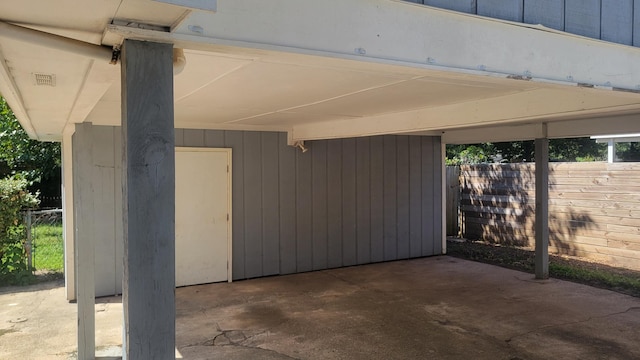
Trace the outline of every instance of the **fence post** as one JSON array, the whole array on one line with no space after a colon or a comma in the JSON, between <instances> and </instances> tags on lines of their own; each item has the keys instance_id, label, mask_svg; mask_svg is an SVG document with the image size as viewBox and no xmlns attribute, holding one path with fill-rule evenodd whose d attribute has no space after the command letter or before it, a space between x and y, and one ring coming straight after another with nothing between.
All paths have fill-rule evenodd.
<instances>
[{"instance_id":1,"label":"fence post","mask_svg":"<svg viewBox=\"0 0 640 360\"><path fill-rule=\"evenodd\" d=\"M27 261L28 269L31 270L33 263L32 258L33 260L32 241L32 210L28 209L25 214L26 236L26 242L25 247L27 254Z\"/></svg>"}]
</instances>

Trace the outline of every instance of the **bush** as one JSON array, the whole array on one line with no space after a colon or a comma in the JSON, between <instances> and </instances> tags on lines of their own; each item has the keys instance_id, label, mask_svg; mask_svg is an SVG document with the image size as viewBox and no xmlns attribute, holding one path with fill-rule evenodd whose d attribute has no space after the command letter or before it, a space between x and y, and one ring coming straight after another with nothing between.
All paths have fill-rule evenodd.
<instances>
[{"instance_id":1,"label":"bush","mask_svg":"<svg viewBox=\"0 0 640 360\"><path fill-rule=\"evenodd\" d=\"M28 185L27 180L10 178L0 179L0 285L23 284L30 282L32 275L32 271L27 264L27 255L24 244L25 240L25 231L20 211L25 208L29 208L37 206L39 202L37 198L37 194L33 194L26 190Z\"/></svg>"}]
</instances>

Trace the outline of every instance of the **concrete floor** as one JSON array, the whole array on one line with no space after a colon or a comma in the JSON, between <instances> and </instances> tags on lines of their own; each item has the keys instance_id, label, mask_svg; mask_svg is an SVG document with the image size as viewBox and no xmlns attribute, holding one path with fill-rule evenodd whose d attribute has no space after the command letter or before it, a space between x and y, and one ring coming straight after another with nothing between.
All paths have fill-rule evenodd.
<instances>
[{"instance_id":1,"label":"concrete floor","mask_svg":"<svg viewBox=\"0 0 640 360\"><path fill-rule=\"evenodd\" d=\"M590 287L557 280L534 281L532 275L478 263L442 256L293 275L183 288L177 289L177 341L179 357L186 359L548 359L640 359L640 299ZM73 304L65 304L60 287L32 292L0 293L0 358L43 359L72 359L75 338ZM103 360L111 356L120 343L121 304L109 299L96 306L98 327L97 342ZM29 307L24 306L26 299L35 299Z\"/></svg>"}]
</instances>

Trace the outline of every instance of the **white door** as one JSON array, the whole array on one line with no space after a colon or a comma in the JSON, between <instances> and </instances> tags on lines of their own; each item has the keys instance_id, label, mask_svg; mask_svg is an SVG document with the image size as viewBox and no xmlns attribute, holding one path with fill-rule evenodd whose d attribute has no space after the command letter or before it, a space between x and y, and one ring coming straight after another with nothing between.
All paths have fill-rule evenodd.
<instances>
[{"instance_id":1,"label":"white door","mask_svg":"<svg viewBox=\"0 0 640 360\"><path fill-rule=\"evenodd\" d=\"M223 281L231 280L231 225L231 186L230 175L231 149L176 148L176 217L176 286L182 286Z\"/></svg>"}]
</instances>

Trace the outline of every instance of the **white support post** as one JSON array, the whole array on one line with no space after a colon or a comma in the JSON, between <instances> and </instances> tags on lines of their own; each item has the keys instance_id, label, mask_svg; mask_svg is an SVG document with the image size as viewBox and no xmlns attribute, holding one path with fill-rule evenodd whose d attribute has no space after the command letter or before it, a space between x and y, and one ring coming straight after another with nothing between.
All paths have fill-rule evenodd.
<instances>
[{"instance_id":1,"label":"white support post","mask_svg":"<svg viewBox=\"0 0 640 360\"><path fill-rule=\"evenodd\" d=\"M173 45L125 39L122 49L122 100L123 196L124 260L123 293L124 333L123 354L126 360L162 360L175 359L175 156L173 78Z\"/></svg>"},{"instance_id":2,"label":"white support post","mask_svg":"<svg viewBox=\"0 0 640 360\"><path fill-rule=\"evenodd\" d=\"M535 275L536 279L547 279L549 275L549 260L548 253L549 237L548 214L548 188L549 166L548 162L549 142L548 138L537 138L535 141Z\"/></svg>"},{"instance_id":3,"label":"white support post","mask_svg":"<svg viewBox=\"0 0 640 360\"><path fill-rule=\"evenodd\" d=\"M615 161L615 140L613 139L609 139L608 142L608 163L614 163Z\"/></svg>"},{"instance_id":4,"label":"white support post","mask_svg":"<svg viewBox=\"0 0 640 360\"><path fill-rule=\"evenodd\" d=\"M442 178L441 183L441 198L442 202L441 206L442 218L442 253L443 255L447 253L447 201L451 200L447 198L447 190L448 184L447 180L446 157L446 143L442 142L441 145L441 174Z\"/></svg>"},{"instance_id":5,"label":"white support post","mask_svg":"<svg viewBox=\"0 0 640 360\"><path fill-rule=\"evenodd\" d=\"M62 150L62 195L63 217L64 241L64 267L66 298L69 301L76 300L75 273L75 256L74 233L73 180L73 157L72 138L75 128L75 124L68 124L63 131Z\"/></svg>"},{"instance_id":6,"label":"white support post","mask_svg":"<svg viewBox=\"0 0 640 360\"><path fill-rule=\"evenodd\" d=\"M73 191L75 232L74 236L75 250L75 265L77 300L78 334L78 360L95 359L95 256L93 206L93 190L90 178L93 165L92 142L92 124L87 124L76 125L76 130L73 136Z\"/></svg>"}]
</instances>

